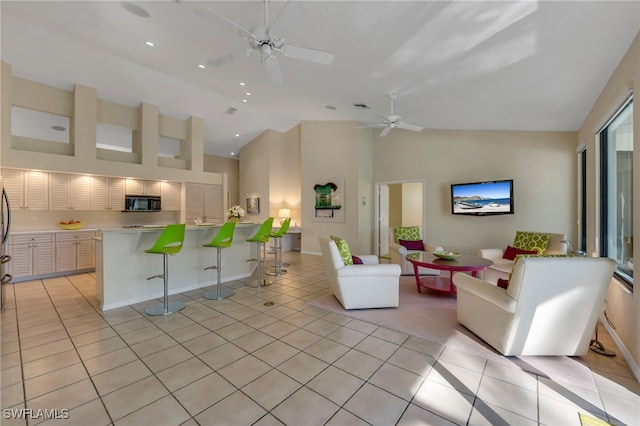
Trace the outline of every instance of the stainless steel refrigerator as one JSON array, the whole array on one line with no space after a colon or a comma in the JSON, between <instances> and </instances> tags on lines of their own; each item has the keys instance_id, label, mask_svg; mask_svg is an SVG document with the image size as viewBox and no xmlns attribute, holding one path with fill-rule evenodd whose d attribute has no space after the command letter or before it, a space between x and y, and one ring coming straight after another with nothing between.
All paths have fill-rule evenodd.
<instances>
[{"instance_id":1,"label":"stainless steel refrigerator","mask_svg":"<svg viewBox=\"0 0 640 426\"><path fill-rule=\"evenodd\" d=\"M11 215L10 204L4 187L2 187L2 193L0 205L0 273L1 286L0 293L0 309L5 302L5 291L6 285L10 283L12 279L11 275L7 273L7 265L11 258L6 252L6 245L10 230L11 220ZM0 178L0 187L2 182L1 177Z\"/></svg>"}]
</instances>

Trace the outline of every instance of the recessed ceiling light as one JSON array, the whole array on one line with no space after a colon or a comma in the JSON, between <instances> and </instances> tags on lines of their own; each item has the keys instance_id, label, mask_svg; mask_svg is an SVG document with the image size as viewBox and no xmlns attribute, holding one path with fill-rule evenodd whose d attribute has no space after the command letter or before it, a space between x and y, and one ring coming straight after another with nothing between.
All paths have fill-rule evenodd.
<instances>
[{"instance_id":1,"label":"recessed ceiling light","mask_svg":"<svg viewBox=\"0 0 640 426\"><path fill-rule=\"evenodd\" d=\"M244 93L248 96L251 96L251 93L249 92Z\"/></svg>"},{"instance_id":2,"label":"recessed ceiling light","mask_svg":"<svg viewBox=\"0 0 640 426\"><path fill-rule=\"evenodd\" d=\"M52 129L56 131L66 131L66 128L62 126L56 125L51 126Z\"/></svg>"},{"instance_id":3,"label":"recessed ceiling light","mask_svg":"<svg viewBox=\"0 0 640 426\"><path fill-rule=\"evenodd\" d=\"M247 103L245 102L249 102L245 99L243 99L242 102Z\"/></svg>"},{"instance_id":4,"label":"recessed ceiling light","mask_svg":"<svg viewBox=\"0 0 640 426\"><path fill-rule=\"evenodd\" d=\"M155 46L154 45L154 43L150 41L147 41L145 44L151 47Z\"/></svg>"},{"instance_id":5,"label":"recessed ceiling light","mask_svg":"<svg viewBox=\"0 0 640 426\"><path fill-rule=\"evenodd\" d=\"M365 110L370 109L366 104L358 103L353 105L355 106L354 107L358 109Z\"/></svg>"},{"instance_id":6,"label":"recessed ceiling light","mask_svg":"<svg viewBox=\"0 0 640 426\"><path fill-rule=\"evenodd\" d=\"M205 65L201 64L199 64L198 67L202 69L205 69L206 68Z\"/></svg>"},{"instance_id":7,"label":"recessed ceiling light","mask_svg":"<svg viewBox=\"0 0 640 426\"><path fill-rule=\"evenodd\" d=\"M231 152L232 157L234 155L236 154L233 152Z\"/></svg>"},{"instance_id":8,"label":"recessed ceiling light","mask_svg":"<svg viewBox=\"0 0 640 426\"><path fill-rule=\"evenodd\" d=\"M243 82L238 83L242 86L245 86L247 84Z\"/></svg>"},{"instance_id":9,"label":"recessed ceiling light","mask_svg":"<svg viewBox=\"0 0 640 426\"><path fill-rule=\"evenodd\" d=\"M150 17L150 14L144 9L139 6L136 5L128 2L123 2L122 5L126 10L140 17L146 18Z\"/></svg>"},{"instance_id":10,"label":"recessed ceiling light","mask_svg":"<svg viewBox=\"0 0 640 426\"><path fill-rule=\"evenodd\" d=\"M239 137L240 135L239 134L235 134L235 137Z\"/></svg>"},{"instance_id":11,"label":"recessed ceiling light","mask_svg":"<svg viewBox=\"0 0 640 426\"><path fill-rule=\"evenodd\" d=\"M336 110L337 108L335 106L331 105L326 105L325 108L331 110Z\"/></svg>"}]
</instances>

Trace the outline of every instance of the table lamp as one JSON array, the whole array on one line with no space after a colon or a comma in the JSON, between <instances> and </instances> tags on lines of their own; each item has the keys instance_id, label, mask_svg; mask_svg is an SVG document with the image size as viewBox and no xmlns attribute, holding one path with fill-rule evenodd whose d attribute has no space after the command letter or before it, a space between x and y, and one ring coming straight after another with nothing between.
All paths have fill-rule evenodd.
<instances>
[{"instance_id":1,"label":"table lamp","mask_svg":"<svg viewBox=\"0 0 640 426\"><path fill-rule=\"evenodd\" d=\"M291 213L289 208L280 208L278 212L279 220L280 218L280 223L282 224L286 218L290 218L291 217Z\"/></svg>"}]
</instances>

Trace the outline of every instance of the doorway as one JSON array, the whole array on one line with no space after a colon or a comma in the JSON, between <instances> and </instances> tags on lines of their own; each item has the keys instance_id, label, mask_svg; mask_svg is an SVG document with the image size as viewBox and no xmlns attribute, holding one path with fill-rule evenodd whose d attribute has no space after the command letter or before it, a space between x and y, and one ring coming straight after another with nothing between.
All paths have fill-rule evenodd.
<instances>
[{"instance_id":1,"label":"doorway","mask_svg":"<svg viewBox=\"0 0 640 426\"><path fill-rule=\"evenodd\" d=\"M389 253L390 228L396 226L420 226L424 231L425 192L425 180L408 180L406 181L380 182L375 184L376 203L375 208L375 242L376 256L387 257Z\"/></svg>"}]
</instances>

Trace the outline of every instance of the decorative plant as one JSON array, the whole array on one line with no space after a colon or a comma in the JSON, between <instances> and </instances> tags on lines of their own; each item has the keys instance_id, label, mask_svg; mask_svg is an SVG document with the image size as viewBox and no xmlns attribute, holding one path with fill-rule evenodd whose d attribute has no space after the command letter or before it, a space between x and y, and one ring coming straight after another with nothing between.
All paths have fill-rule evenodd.
<instances>
[{"instance_id":1,"label":"decorative plant","mask_svg":"<svg viewBox=\"0 0 640 426\"><path fill-rule=\"evenodd\" d=\"M228 218L234 218L238 219L244 216L245 215L245 211L244 210L241 206L237 205L233 206L229 209Z\"/></svg>"}]
</instances>

